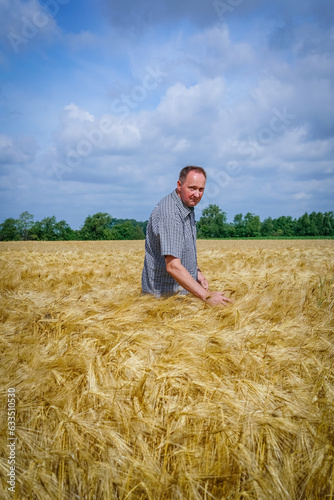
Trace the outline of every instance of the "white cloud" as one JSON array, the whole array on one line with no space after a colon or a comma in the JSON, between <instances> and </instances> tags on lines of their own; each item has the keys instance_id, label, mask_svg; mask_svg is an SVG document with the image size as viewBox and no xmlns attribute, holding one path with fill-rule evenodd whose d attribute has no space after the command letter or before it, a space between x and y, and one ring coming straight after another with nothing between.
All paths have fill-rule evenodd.
<instances>
[{"instance_id":1,"label":"white cloud","mask_svg":"<svg viewBox=\"0 0 334 500\"><path fill-rule=\"evenodd\" d=\"M242 42L232 42L230 38L230 33L226 24L221 24L197 33L192 36L183 44L182 51L185 59L195 67L195 71L202 77L214 77L220 75L227 70L231 71L236 68L243 68L254 63L255 59L255 55L252 48L248 43Z\"/></svg>"},{"instance_id":2,"label":"white cloud","mask_svg":"<svg viewBox=\"0 0 334 500\"><path fill-rule=\"evenodd\" d=\"M177 152L190 150L192 143L187 139L182 138L177 141L176 145L172 148L173 152Z\"/></svg>"},{"instance_id":3,"label":"white cloud","mask_svg":"<svg viewBox=\"0 0 334 500\"><path fill-rule=\"evenodd\" d=\"M301 200L310 199L311 197L312 196L308 193L302 192L300 192L293 195L293 198L297 200Z\"/></svg>"},{"instance_id":4,"label":"white cloud","mask_svg":"<svg viewBox=\"0 0 334 500\"><path fill-rule=\"evenodd\" d=\"M67 179L88 178L97 183L110 182L113 173L122 161L118 159L115 164L115 156L122 154L128 155L133 150L139 147L141 142L141 134L137 123L133 120L124 121L120 118L109 114L96 118L86 110L79 108L76 104L72 103L64 108L58 129L55 133L53 143L49 150L44 156L44 161L52 166L54 177Z\"/></svg>"},{"instance_id":5,"label":"white cloud","mask_svg":"<svg viewBox=\"0 0 334 500\"><path fill-rule=\"evenodd\" d=\"M72 103L64 107L64 109L66 114L66 119L72 120L71 119L82 121L85 121L94 122L94 116L87 111L85 110L81 110L76 104Z\"/></svg>"},{"instance_id":6,"label":"white cloud","mask_svg":"<svg viewBox=\"0 0 334 500\"><path fill-rule=\"evenodd\" d=\"M157 119L160 123L173 128L175 133L182 133L184 131L193 136L197 136L199 133L203 134L203 126L210 127L210 120L219 115L219 110L224 102L225 90L224 82L220 77L215 79L202 81L194 85L187 87L183 84L177 83L169 88L157 108Z\"/></svg>"},{"instance_id":7,"label":"white cloud","mask_svg":"<svg viewBox=\"0 0 334 500\"><path fill-rule=\"evenodd\" d=\"M28 47L31 49L36 46L42 39L49 42L54 40L61 35L55 18L61 6L57 2L53 2L52 6L47 4L43 6L36 0L29 0L25 1L19 0L0 0L0 37L7 42L7 48L11 52L15 54L25 51Z\"/></svg>"},{"instance_id":8,"label":"white cloud","mask_svg":"<svg viewBox=\"0 0 334 500\"><path fill-rule=\"evenodd\" d=\"M10 165L23 164L32 161L35 157L37 149L34 138L28 136L24 137L14 138L4 134L0 134L0 164L6 165Z\"/></svg>"}]
</instances>

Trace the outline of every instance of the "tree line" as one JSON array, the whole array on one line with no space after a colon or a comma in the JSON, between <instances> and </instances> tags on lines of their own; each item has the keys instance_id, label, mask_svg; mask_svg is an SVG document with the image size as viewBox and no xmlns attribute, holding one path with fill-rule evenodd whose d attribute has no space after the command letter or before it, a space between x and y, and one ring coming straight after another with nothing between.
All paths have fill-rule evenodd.
<instances>
[{"instance_id":1,"label":"tree line","mask_svg":"<svg viewBox=\"0 0 334 500\"><path fill-rule=\"evenodd\" d=\"M0 241L17 241L24 240L47 241L86 240L136 240L145 238L146 228L147 222L139 222L133 219L119 219L113 218L110 214L100 212L86 218L84 223L79 230L73 230L65 220L57 221L55 216L47 217L39 221L34 221L34 216L28 212L23 212L18 219L10 218L6 219L0 226Z\"/></svg>"},{"instance_id":2,"label":"tree line","mask_svg":"<svg viewBox=\"0 0 334 500\"><path fill-rule=\"evenodd\" d=\"M297 219L290 216L281 216L275 219L268 217L261 222L259 216L248 212L244 217L241 213L236 215L232 223L227 223L227 214L220 209L218 205L210 205L202 211L202 215L197 225L197 233L199 238L234 238L253 237L257 238L262 237L270 238L285 237L334 237L334 215L332 211L323 213L319 212L306 213Z\"/></svg>"},{"instance_id":3,"label":"tree line","mask_svg":"<svg viewBox=\"0 0 334 500\"><path fill-rule=\"evenodd\" d=\"M227 214L220 209L218 205L210 205L202 211L202 215L197 223L197 232L198 238L256 238L263 237L267 238L288 237L334 237L334 215L332 211L323 213L319 212L306 213L297 219L290 216L282 216L275 219L268 217L261 222L259 216L251 213L235 215L233 222L227 223ZM17 241L24 240L47 241L82 240L139 240L145 238L147 222L139 222L134 219L115 219L110 214L101 212L87 216L80 230L73 230L65 220L57 221L55 216L47 217L39 221L34 221L34 216L27 212L23 212L18 219L8 218L0 225L0 241Z\"/></svg>"}]
</instances>

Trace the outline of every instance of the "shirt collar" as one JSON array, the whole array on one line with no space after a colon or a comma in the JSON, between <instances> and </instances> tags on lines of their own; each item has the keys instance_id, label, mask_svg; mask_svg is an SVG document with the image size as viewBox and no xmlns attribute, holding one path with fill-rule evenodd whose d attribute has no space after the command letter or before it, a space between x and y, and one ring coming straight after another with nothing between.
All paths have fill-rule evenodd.
<instances>
[{"instance_id":1,"label":"shirt collar","mask_svg":"<svg viewBox=\"0 0 334 500\"><path fill-rule=\"evenodd\" d=\"M175 188L175 190L171 193L173 199L174 199L180 211L183 218L187 217L189 214L194 213L194 207L189 207L184 204L181 199L178 195Z\"/></svg>"}]
</instances>

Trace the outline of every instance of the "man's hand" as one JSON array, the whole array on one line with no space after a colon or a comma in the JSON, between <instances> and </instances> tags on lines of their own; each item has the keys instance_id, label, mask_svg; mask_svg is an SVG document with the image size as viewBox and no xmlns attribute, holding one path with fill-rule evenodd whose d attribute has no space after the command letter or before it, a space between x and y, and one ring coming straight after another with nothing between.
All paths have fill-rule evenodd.
<instances>
[{"instance_id":1,"label":"man's hand","mask_svg":"<svg viewBox=\"0 0 334 500\"><path fill-rule=\"evenodd\" d=\"M197 280L201 285L204 289L208 290L209 288L208 282L204 275L201 271L198 271L197 278Z\"/></svg>"},{"instance_id":2,"label":"man's hand","mask_svg":"<svg viewBox=\"0 0 334 500\"><path fill-rule=\"evenodd\" d=\"M216 305L228 305L228 303L233 303L233 301L224 295L224 292L209 291L208 283L204 275L198 270L198 282L194 279L181 263L180 259L170 255L166 255L165 258L167 272L185 289L205 302L213 306Z\"/></svg>"},{"instance_id":3,"label":"man's hand","mask_svg":"<svg viewBox=\"0 0 334 500\"><path fill-rule=\"evenodd\" d=\"M210 292L205 300L206 303L213 306L217 305L221 305L225 306L229 304L229 303L233 303L233 300L229 299L228 297L224 296L224 292L219 292L213 291L211 292Z\"/></svg>"}]
</instances>

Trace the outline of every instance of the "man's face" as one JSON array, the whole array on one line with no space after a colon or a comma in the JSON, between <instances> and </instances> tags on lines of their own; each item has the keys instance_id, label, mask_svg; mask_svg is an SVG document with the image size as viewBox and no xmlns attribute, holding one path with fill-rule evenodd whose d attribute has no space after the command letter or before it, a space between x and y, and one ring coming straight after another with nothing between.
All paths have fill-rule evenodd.
<instances>
[{"instance_id":1,"label":"man's face","mask_svg":"<svg viewBox=\"0 0 334 500\"><path fill-rule=\"evenodd\" d=\"M206 180L204 175L200 172L194 171L190 171L186 179L182 184L178 179L177 184L177 193L181 199L184 204L189 207L193 207L197 205L201 199L204 193L205 184Z\"/></svg>"}]
</instances>

